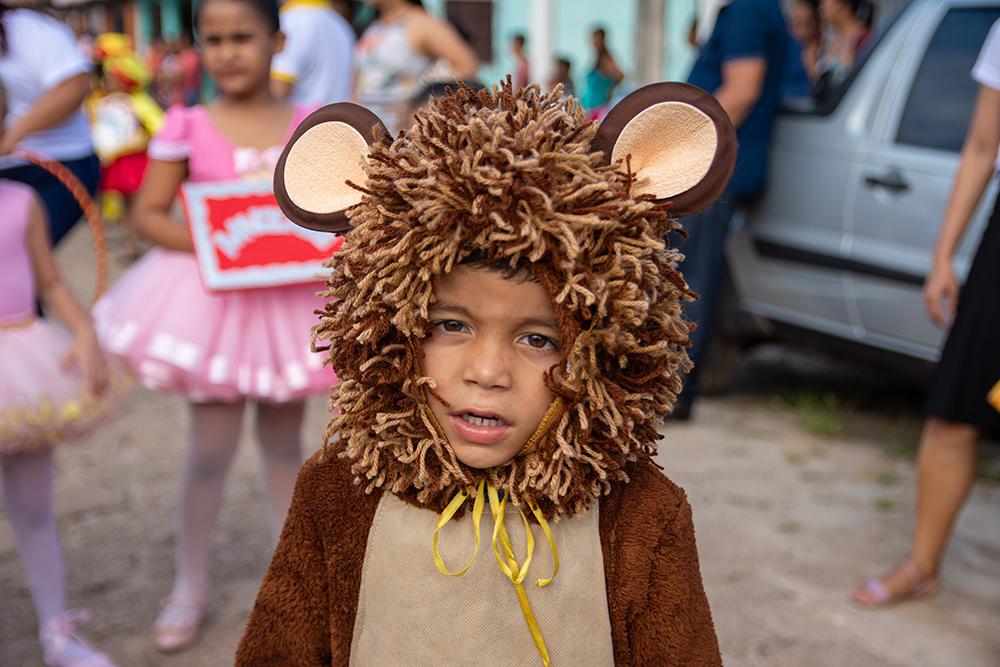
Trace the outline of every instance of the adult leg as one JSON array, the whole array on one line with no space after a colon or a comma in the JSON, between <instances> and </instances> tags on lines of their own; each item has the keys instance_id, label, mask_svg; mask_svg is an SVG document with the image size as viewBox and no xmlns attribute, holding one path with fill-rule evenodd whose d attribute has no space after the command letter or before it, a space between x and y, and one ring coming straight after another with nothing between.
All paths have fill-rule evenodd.
<instances>
[{"instance_id":1,"label":"adult leg","mask_svg":"<svg viewBox=\"0 0 1000 667\"><path fill-rule=\"evenodd\" d=\"M256 426L261 455L264 480L271 528L276 541L280 534L291 499L298 473L303 461L301 447L301 427L306 403L300 400L287 403L258 403Z\"/></svg>"},{"instance_id":2,"label":"adult leg","mask_svg":"<svg viewBox=\"0 0 1000 667\"><path fill-rule=\"evenodd\" d=\"M916 518L913 542L909 556L910 573L899 567L881 580L890 601L899 599L912 593L915 583L932 579L936 577L955 522L972 488L975 474L976 454L979 431L975 426L946 421L932 417L926 422L918 455L918 472ZM877 602L875 594L865 586L855 590L855 598L862 603Z\"/></svg>"},{"instance_id":3,"label":"adult leg","mask_svg":"<svg viewBox=\"0 0 1000 667\"><path fill-rule=\"evenodd\" d=\"M937 574L955 522L974 484L979 430L974 426L930 418L926 425L918 456L917 520L914 535L914 542L910 557L911 561L922 574Z\"/></svg>"},{"instance_id":4,"label":"adult leg","mask_svg":"<svg viewBox=\"0 0 1000 667\"><path fill-rule=\"evenodd\" d=\"M688 351L694 366L685 380L683 389L674 411L680 415L690 411L696 397L698 380L701 365L707 357L707 349L712 331L716 309L721 295L725 274L725 243L731 219L735 209L735 203L730 197L725 196L709 208L683 221L688 237L677 244L678 249L686 256L679 268L690 288L699 294L699 299L686 305L684 309L685 318L697 325L691 336L691 346Z\"/></svg>"},{"instance_id":5,"label":"adult leg","mask_svg":"<svg viewBox=\"0 0 1000 667\"><path fill-rule=\"evenodd\" d=\"M158 647L167 651L180 649L193 641L205 611L208 582L208 562L212 537L222 500L225 480L239 441L244 401L229 403L196 403L190 405L190 440L180 479L176 550L176 573L171 595L156 623Z\"/></svg>"},{"instance_id":6,"label":"adult leg","mask_svg":"<svg viewBox=\"0 0 1000 667\"><path fill-rule=\"evenodd\" d=\"M73 617L65 611L65 574L53 502L53 454L51 448L39 451L0 457L2 471L4 508L10 522L37 616L45 659L49 664L74 664L89 660L92 667L111 666L110 661L77 636L73 624Z\"/></svg>"}]
</instances>

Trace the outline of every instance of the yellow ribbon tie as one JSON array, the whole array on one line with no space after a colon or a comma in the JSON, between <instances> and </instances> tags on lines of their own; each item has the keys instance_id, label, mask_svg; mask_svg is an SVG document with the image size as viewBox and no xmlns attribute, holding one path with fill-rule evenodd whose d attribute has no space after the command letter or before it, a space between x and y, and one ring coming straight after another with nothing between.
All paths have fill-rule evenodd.
<instances>
[{"instance_id":1,"label":"yellow ribbon tie","mask_svg":"<svg viewBox=\"0 0 1000 667\"><path fill-rule=\"evenodd\" d=\"M549 543L553 556L553 572L550 578L539 578L535 584L539 587L545 587L553 581L559 570L559 556L553 536L546 520L539 507L533 501L528 501L528 505L540 526Z\"/></svg>"},{"instance_id":2,"label":"yellow ribbon tie","mask_svg":"<svg viewBox=\"0 0 1000 667\"><path fill-rule=\"evenodd\" d=\"M505 511L508 495L504 494L503 500L499 500L497 490L491 485L488 490L491 512L494 518L493 548L499 567L513 584L517 595L521 610L540 656L545 667L549 667L550 660L544 640L523 586L523 582L530 564L534 549L534 538L524 513L519 508L519 513L525 529L527 546L525 559L522 565L518 564L504 523ZM503 558L500 552L501 547L503 551ZM498 538L500 545L498 549Z\"/></svg>"},{"instance_id":3,"label":"yellow ribbon tie","mask_svg":"<svg viewBox=\"0 0 1000 667\"><path fill-rule=\"evenodd\" d=\"M529 603L523 583L532 560L534 549L534 537L524 512L519 509L526 536L526 553L523 563L518 563L504 520L508 494L500 499L498 490L491 486L484 488L485 481L480 480L473 509L473 523L475 539L475 550L470 560L460 571L452 572L447 569L438 550L439 531L449 522L468 497L466 493L459 491L439 517L433 537L433 551L435 563L439 571L448 576L463 576L470 568L477 557L480 544L480 524L484 506L484 498L488 496L494 523L492 546L499 567L503 573L514 585L521 610L538 652L545 667L549 667L550 659L537 620ZM552 550L554 567L551 577L537 579L537 586L544 587L552 582L559 570L559 555L549 526L538 505L529 500L528 505L542 529Z\"/></svg>"},{"instance_id":4,"label":"yellow ribbon tie","mask_svg":"<svg viewBox=\"0 0 1000 667\"><path fill-rule=\"evenodd\" d=\"M438 543L440 530L451 520L456 512L465 502L467 495L463 492L459 491L439 517L433 537L433 552L435 563L440 572L448 576L463 576L469 569L477 558L480 542L480 523L484 508L484 490L485 480L480 480L473 509L473 519L475 542L474 553L466 565L457 572L452 572L447 569L439 552Z\"/></svg>"}]
</instances>

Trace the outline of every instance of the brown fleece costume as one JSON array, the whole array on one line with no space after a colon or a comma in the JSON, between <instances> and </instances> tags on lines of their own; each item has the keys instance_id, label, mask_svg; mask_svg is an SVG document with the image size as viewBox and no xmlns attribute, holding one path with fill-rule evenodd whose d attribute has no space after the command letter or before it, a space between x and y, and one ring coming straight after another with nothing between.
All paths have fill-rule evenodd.
<instances>
[{"instance_id":1,"label":"brown fleece costume","mask_svg":"<svg viewBox=\"0 0 1000 667\"><path fill-rule=\"evenodd\" d=\"M608 607L597 611L617 665L715 665L721 663L708 604L701 584L690 509L682 491L665 478L651 461L658 438L656 425L674 403L685 368L688 325L679 317L682 301L692 298L663 239L677 225L668 214L686 215L705 207L720 194L731 172L735 151L734 131L716 101L684 84L657 84L638 90L613 109L599 129L584 122L579 105L531 87L512 92L509 83L491 92L456 91L417 114L415 125L395 139L380 138L375 117L357 106L340 104L321 109L303 123L287 147L276 173L276 194L289 217L312 229L346 231L345 208L354 228L344 249L335 257L317 341L329 340L329 360L340 380L331 403L335 413L324 450L303 468L284 530L236 658L240 665L389 664L387 654L358 634L358 609L379 604L376 584L396 575L365 553L373 541L394 550L376 526L393 525L382 512L406 512L385 491L434 517L459 492L475 497L480 480L503 492L515 508L533 508L571 529L594 508L604 576L548 589L530 588L530 597L552 607L572 628L572 594L603 585ZM550 422L508 463L491 470L470 469L456 458L425 405L434 383L422 374L420 340L428 333L434 281L475 252L494 265L528 269L551 297L560 331L560 362L545 375L546 384L557 398ZM521 619L519 633L503 619L496 623L505 642L532 642ZM419 618L407 618L400 641L421 642ZM398 581L401 605L413 591L412 566ZM441 652L436 662L460 664L484 657ZM568 563L597 558L597 553L560 553ZM458 635L455 647L475 644Z\"/></svg>"}]
</instances>

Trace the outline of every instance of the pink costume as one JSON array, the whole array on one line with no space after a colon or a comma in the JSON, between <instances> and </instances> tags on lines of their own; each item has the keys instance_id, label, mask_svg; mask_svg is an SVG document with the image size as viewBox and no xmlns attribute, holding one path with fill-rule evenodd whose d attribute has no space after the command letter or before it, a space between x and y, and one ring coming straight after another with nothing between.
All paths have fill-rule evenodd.
<instances>
[{"instance_id":1,"label":"pink costume","mask_svg":"<svg viewBox=\"0 0 1000 667\"><path fill-rule=\"evenodd\" d=\"M337 378L322 363L321 356L310 351L311 330L322 302L316 293L323 286L319 283L241 290L209 292L203 286L193 254L153 248L125 275L94 308L100 337L111 352L123 358L147 387L178 393L193 401L231 401L244 397L282 403L315 393L327 393ZM260 149L233 146L213 123L204 107L171 107L160 131L149 144L149 158L166 161L187 161L188 179L191 183L261 179L270 180L282 146ZM284 141L309 112L305 109L297 108Z\"/></svg>"},{"instance_id":2,"label":"pink costume","mask_svg":"<svg viewBox=\"0 0 1000 667\"><path fill-rule=\"evenodd\" d=\"M62 368L62 363L73 343L73 336L60 326L35 316L35 285L27 244L27 229L33 189L14 181L0 180L0 264L0 359L0 454L10 454L49 446L84 435L109 414L127 381L121 373L114 373L108 390L98 397L84 389L82 376L75 367Z\"/></svg>"}]
</instances>

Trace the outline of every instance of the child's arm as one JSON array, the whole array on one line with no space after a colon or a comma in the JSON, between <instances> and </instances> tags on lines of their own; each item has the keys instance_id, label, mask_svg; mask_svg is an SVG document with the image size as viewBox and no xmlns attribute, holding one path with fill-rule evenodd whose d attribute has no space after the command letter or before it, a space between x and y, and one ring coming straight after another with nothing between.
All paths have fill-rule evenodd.
<instances>
[{"instance_id":1,"label":"child's arm","mask_svg":"<svg viewBox=\"0 0 1000 667\"><path fill-rule=\"evenodd\" d=\"M633 657L638 664L658 664L685 665L691 667L721 667L722 662L709 604L703 587L690 506L682 491L671 521L664 525L654 553L648 592L644 607L632 622L630 634L633 645Z\"/></svg>"},{"instance_id":2,"label":"child's arm","mask_svg":"<svg viewBox=\"0 0 1000 667\"><path fill-rule=\"evenodd\" d=\"M170 161L151 159L139 192L132 219L135 228L152 242L167 249L179 251L193 252L193 244L187 225L179 224L171 215L171 209L187 176L187 161Z\"/></svg>"},{"instance_id":3,"label":"child's arm","mask_svg":"<svg viewBox=\"0 0 1000 667\"><path fill-rule=\"evenodd\" d=\"M294 666L330 665L332 661L327 581L321 536L308 510L312 504L309 488L317 486L309 481L312 464L308 461L299 475L292 501L279 542L260 589L236 654L235 663L237 667Z\"/></svg>"},{"instance_id":4,"label":"child's arm","mask_svg":"<svg viewBox=\"0 0 1000 667\"><path fill-rule=\"evenodd\" d=\"M86 390L100 394L106 387L108 379L107 365L90 318L73 296L62 279L55 261L48 235L47 216L39 200L34 196L30 207L26 243L34 274L37 293L51 311L69 327L75 338L74 343L63 364L75 363L82 373Z\"/></svg>"}]
</instances>

